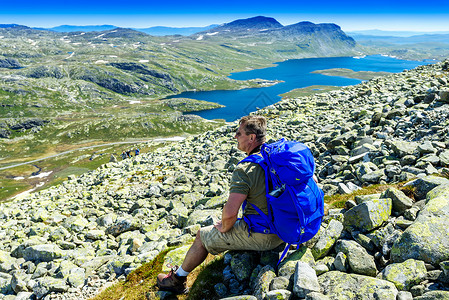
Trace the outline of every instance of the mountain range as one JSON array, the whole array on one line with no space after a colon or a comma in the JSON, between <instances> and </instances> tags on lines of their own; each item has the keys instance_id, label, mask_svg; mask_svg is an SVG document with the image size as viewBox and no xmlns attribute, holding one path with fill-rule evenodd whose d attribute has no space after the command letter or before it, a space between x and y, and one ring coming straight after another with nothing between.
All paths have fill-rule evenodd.
<instances>
[{"instance_id":1,"label":"mountain range","mask_svg":"<svg viewBox=\"0 0 449 300\"><path fill-rule=\"evenodd\" d=\"M357 42L374 41L372 42L380 41L395 44L404 44L427 43L449 43L449 34L439 33L441 34L425 34L409 36L384 36L376 35L354 34L350 34Z\"/></svg>"},{"instance_id":2,"label":"mountain range","mask_svg":"<svg viewBox=\"0 0 449 300\"><path fill-rule=\"evenodd\" d=\"M203 27L180 27L182 28L173 27L157 26L146 28L131 28L131 29L149 34L155 36L178 35L188 36L197 32L207 30L219 25L210 25ZM49 28L34 28L37 29L48 30L52 31L61 32L86 32L99 31L112 30L118 27L113 25L88 25L84 26L70 25L62 25L58 26Z\"/></svg>"},{"instance_id":3,"label":"mountain range","mask_svg":"<svg viewBox=\"0 0 449 300\"><path fill-rule=\"evenodd\" d=\"M449 31L439 31L431 32L409 31L391 31L379 30L376 29L372 30L361 30L347 31L348 34L352 36L355 35L375 36L394 37L408 37L420 35L437 34L449 34Z\"/></svg>"}]
</instances>

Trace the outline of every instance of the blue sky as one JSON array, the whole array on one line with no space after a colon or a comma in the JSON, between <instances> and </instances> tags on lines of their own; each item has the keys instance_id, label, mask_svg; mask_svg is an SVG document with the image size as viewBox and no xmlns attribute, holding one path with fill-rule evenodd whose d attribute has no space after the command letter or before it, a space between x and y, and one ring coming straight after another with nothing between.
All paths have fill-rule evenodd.
<instances>
[{"instance_id":1,"label":"blue sky","mask_svg":"<svg viewBox=\"0 0 449 300\"><path fill-rule=\"evenodd\" d=\"M275 1L261 0L194 1L178 0L77 0L24 0L18 1L0 0L0 24L15 23L35 27L50 27L67 24L72 25L97 25L108 24L125 27L145 28L155 26L167 26L178 27L201 26L226 23L238 19L262 15L276 18L283 26L303 21L310 21L316 23L335 23L341 26L345 31L370 29L393 30L429 31L449 31L449 0L428 1L404 0L351 1L325 0L279 0Z\"/></svg>"}]
</instances>

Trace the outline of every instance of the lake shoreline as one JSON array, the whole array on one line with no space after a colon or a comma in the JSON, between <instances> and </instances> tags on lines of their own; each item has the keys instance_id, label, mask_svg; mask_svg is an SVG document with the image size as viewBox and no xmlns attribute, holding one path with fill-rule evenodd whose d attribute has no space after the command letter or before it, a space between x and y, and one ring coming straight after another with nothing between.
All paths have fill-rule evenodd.
<instances>
[{"instance_id":1,"label":"lake shoreline","mask_svg":"<svg viewBox=\"0 0 449 300\"><path fill-rule=\"evenodd\" d=\"M195 92L185 92L169 98L189 98L218 103L226 107L205 111L194 112L199 116L209 120L220 119L231 122L260 108L274 104L282 99L280 95L302 88L314 86L336 86L341 87L359 84L364 80L368 80L377 77L401 72L405 69L412 69L427 62L410 61L379 55L371 55L363 57L333 57L292 59L277 63L271 67L235 73L230 74L229 78L236 80L250 80L256 78L264 78L261 80L282 81L277 84L264 88L250 88L235 90L222 90Z\"/></svg>"}]
</instances>

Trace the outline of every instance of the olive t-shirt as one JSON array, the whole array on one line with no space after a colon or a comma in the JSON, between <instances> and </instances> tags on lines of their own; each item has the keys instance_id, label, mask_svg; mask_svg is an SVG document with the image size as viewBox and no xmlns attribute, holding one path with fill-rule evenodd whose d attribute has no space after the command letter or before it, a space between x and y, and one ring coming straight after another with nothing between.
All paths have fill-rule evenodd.
<instances>
[{"instance_id":1,"label":"olive t-shirt","mask_svg":"<svg viewBox=\"0 0 449 300\"><path fill-rule=\"evenodd\" d=\"M243 214L245 215L254 214L258 214L257 212L249 203L255 204L256 206L266 214L268 213L265 187L265 173L261 166L255 163L249 162L245 162L238 164L232 175L230 189L230 193L238 193L247 195L247 203L246 208Z\"/></svg>"}]
</instances>

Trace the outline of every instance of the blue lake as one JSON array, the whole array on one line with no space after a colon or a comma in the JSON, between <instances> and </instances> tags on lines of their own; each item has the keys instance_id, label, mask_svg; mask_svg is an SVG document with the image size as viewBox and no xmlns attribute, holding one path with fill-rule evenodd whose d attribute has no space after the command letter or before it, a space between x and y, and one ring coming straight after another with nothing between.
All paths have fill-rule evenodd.
<instances>
[{"instance_id":1,"label":"blue lake","mask_svg":"<svg viewBox=\"0 0 449 300\"><path fill-rule=\"evenodd\" d=\"M335 68L346 68L355 71L380 71L396 73L423 65L436 62L434 61L407 61L379 55L374 55L361 58L345 57L315 58L290 60L278 63L276 67L233 73L230 78L238 80L244 80L257 78L271 80L280 80L284 82L268 87L237 90L222 90L199 92L185 92L169 98L178 98L183 97L220 103L226 107L217 109L197 112L194 113L206 119L224 119L227 121L233 121L259 108L265 107L281 100L280 94L299 88L315 85L322 85L341 86L354 85L362 82L362 80L337 77L311 73L311 71Z\"/></svg>"}]
</instances>

